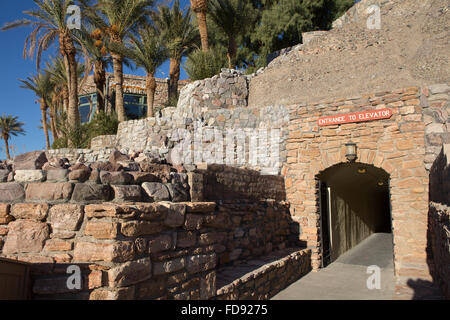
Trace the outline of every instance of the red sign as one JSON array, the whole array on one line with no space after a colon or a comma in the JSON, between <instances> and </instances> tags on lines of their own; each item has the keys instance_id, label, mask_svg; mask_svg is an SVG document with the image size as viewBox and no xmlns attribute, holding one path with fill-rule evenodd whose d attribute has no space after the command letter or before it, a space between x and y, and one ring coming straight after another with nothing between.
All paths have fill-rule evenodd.
<instances>
[{"instance_id":1,"label":"red sign","mask_svg":"<svg viewBox=\"0 0 450 320\"><path fill-rule=\"evenodd\" d=\"M326 126L350 123L369 121L383 119L389 119L392 115L392 109L379 109L381 110L376 110L347 114L331 116L327 117L319 118L318 123L319 126Z\"/></svg>"}]
</instances>

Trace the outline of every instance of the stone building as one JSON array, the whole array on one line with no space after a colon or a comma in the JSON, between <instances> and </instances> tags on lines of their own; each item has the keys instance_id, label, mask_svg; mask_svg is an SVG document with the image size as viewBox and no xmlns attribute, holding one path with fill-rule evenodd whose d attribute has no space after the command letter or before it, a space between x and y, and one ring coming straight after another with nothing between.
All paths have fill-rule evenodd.
<instances>
[{"instance_id":1,"label":"stone building","mask_svg":"<svg viewBox=\"0 0 450 320\"><path fill-rule=\"evenodd\" d=\"M145 117L147 106L146 83L145 76L128 75L124 75L124 104L127 117L131 120ZM89 122L94 115L97 109L97 95L93 75L90 75L81 88L79 96L80 102L79 110L82 123ZM168 105L168 79L156 79L157 86L155 94L155 99L154 104L155 110L160 110ZM115 88L113 73L106 73L105 104L105 110L114 110L115 99L114 94ZM182 80L178 82L180 91L191 80Z\"/></svg>"},{"instance_id":2,"label":"stone building","mask_svg":"<svg viewBox=\"0 0 450 320\"><path fill-rule=\"evenodd\" d=\"M87 215L65 256L71 263L84 262L96 264L90 269L108 274L109 283L99 281L79 297L121 299L146 298L168 298L267 299L309 271L324 268L374 233L391 234L397 298L420 297L410 282L420 283L427 287L437 284L445 297L450 298L449 208L450 204L450 84L448 58L448 0L409 1L363 0L336 22L333 30L305 35L306 43L279 52L266 68L248 76L237 71L224 69L219 75L183 86L177 108L164 108L158 117L121 123L117 135L94 138L90 150L50 150L47 156L91 163L109 160L118 153L152 155L187 171L191 202L184 204L153 204L149 207L122 201L133 192L112 186L115 191L114 204L93 205L88 203L84 210ZM158 254L127 255L130 238L137 243L143 239L158 248ZM26 225L15 222L14 231L6 237L5 246L10 257L20 258L23 248L16 248L14 237ZM32 201L46 199L39 186L28 187L19 200L0 198L0 202ZM367 19L374 13L366 11L373 4L379 8L382 29L368 29ZM42 250L47 234L32 259L49 263L55 259L50 250ZM48 289L44 278L37 282L36 291L39 296L56 294ZM85 198L67 193L63 201L76 203ZM2 206L5 218L19 208ZM105 223L104 228L95 225L87 229L86 224ZM145 213L154 214L158 224L154 223ZM145 272L151 264L153 275Z\"/></svg>"}]
</instances>

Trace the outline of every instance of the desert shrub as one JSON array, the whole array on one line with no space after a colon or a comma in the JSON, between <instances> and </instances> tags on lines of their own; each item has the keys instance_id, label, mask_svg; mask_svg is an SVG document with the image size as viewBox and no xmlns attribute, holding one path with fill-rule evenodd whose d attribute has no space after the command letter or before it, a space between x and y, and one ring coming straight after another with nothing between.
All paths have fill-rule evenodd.
<instances>
[{"instance_id":1,"label":"desert shrub","mask_svg":"<svg viewBox=\"0 0 450 320\"><path fill-rule=\"evenodd\" d=\"M191 80L201 80L212 77L220 73L222 68L225 68L227 65L227 60L226 51L224 51L223 47L213 47L206 52L199 49L192 52L188 57L184 68Z\"/></svg>"},{"instance_id":2,"label":"desert shrub","mask_svg":"<svg viewBox=\"0 0 450 320\"><path fill-rule=\"evenodd\" d=\"M69 140L73 143L70 147L82 149L90 147L90 143L93 138L103 135L113 135L117 133L119 122L115 113L108 114L102 111L95 115L91 122L83 124L73 129L70 128L67 124L67 119L65 115L62 115L58 126L62 136L54 141L52 148L54 149L69 148Z\"/></svg>"}]
</instances>

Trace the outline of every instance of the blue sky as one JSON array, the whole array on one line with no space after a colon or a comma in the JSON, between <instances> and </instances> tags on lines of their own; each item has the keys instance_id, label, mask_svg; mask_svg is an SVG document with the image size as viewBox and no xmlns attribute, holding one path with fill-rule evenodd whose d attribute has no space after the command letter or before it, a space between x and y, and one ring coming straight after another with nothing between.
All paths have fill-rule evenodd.
<instances>
[{"instance_id":1,"label":"blue sky","mask_svg":"<svg viewBox=\"0 0 450 320\"><path fill-rule=\"evenodd\" d=\"M30 151L45 149L45 140L43 131L39 129L41 116L39 106L36 102L36 97L31 91L20 88L20 84L18 79L24 79L36 72L36 63L34 59L24 59L22 56L25 38L32 28L24 27L16 29L0 32L0 41L1 45L0 56L0 68L1 72L0 81L0 115L4 114L18 116L20 121L25 123L26 136L13 137L10 141L10 145L14 146L15 155ZM36 6L32 0L19 0L17 1L2 1L0 13L0 26L3 26L5 23L24 18L23 11L32 9ZM167 61L158 71L157 77L164 78L168 77L169 65ZM6 159L3 139L0 142L0 159ZM132 71L125 68L125 72L130 74L145 75L144 71L139 69ZM183 9L188 5L189 0L180 0L181 6ZM182 68L181 73L181 79L186 79L187 76ZM49 48L48 54L55 54L55 48Z\"/></svg>"}]
</instances>

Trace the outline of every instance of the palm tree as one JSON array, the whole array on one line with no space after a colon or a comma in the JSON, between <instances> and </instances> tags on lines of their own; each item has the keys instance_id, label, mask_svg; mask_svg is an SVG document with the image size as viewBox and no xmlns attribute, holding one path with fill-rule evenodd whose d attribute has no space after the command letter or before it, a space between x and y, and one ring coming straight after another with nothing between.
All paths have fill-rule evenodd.
<instances>
[{"instance_id":1,"label":"palm tree","mask_svg":"<svg viewBox=\"0 0 450 320\"><path fill-rule=\"evenodd\" d=\"M123 62L124 58L122 54L113 49L122 46L124 41L139 24L148 23L146 20L150 12L149 9L153 4L155 0L98 0L98 3L93 7L90 0L79 0L84 8L84 13L90 23L107 35L111 44L109 48L113 62L113 66L115 83L115 97L116 101L115 106L119 121L125 121L126 117L123 98Z\"/></svg>"},{"instance_id":2,"label":"palm tree","mask_svg":"<svg viewBox=\"0 0 450 320\"><path fill-rule=\"evenodd\" d=\"M60 90L61 94L60 96L63 101L63 110L66 114L68 111L69 100L68 85L68 79L64 64L64 59L59 56L57 57L51 58L47 61L46 65L46 69L52 76L53 81L56 89ZM84 65L82 65L77 62L77 68L76 72L77 76L77 82L82 82L81 78L86 69ZM82 87L82 84L78 85Z\"/></svg>"},{"instance_id":3,"label":"palm tree","mask_svg":"<svg viewBox=\"0 0 450 320\"><path fill-rule=\"evenodd\" d=\"M138 32L139 38L132 35L130 37L130 46L121 48L123 55L134 61L137 67L142 67L147 72L146 81L147 103L147 117L154 117L154 100L156 89L156 84L155 73L158 67L164 63L168 56L167 50L164 46L162 37L156 29L149 26L141 28Z\"/></svg>"},{"instance_id":4,"label":"palm tree","mask_svg":"<svg viewBox=\"0 0 450 320\"><path fill-rule=\"evenodd\" d=\"M74 5L74 0L33 0L38 8L23 12L36 20L24 19L6 24L1 30L6 30L21 26L32 26L33 30L26 39L24 50L24 56L34 57L36 48L37 64L39 70L42 53L46 50L57 40L59 44L59 50L64 59L64 64L68 80L68 92L69 96L67 113L69 126L73 129L80 125L80 117L78 109L78 83L76 53L76 49L74 44L73 35L66 22L68 17L67 13L69 6Z\"/></svg>"},{"instance_id":5,"label":"palm tree","mask_svg":"<svg viewBox=\"0 0 450 320\"><path fill-rule=\"evenodd\" d=\"M58 110L62 103L62 112L67 115L69 95L68 92L68 79L64 64L64 59L59 56L58 57L50 58L46 63L46 72L50 73L53 84L54 84L53 91L49 93L49 97L48 101L50 112L50 120L52 136L54 140L60 137L60 131L57 126ZM81 64L77 63L77 79L81 86L83 82L80 78L84 72L85 66Z\"/></svg>"},{"instance_id":6,"label":"palm tree","mask_svg":"<svg viewBox=\"0 0 450 320\"><path fill-rule=\"evenodd\" d=\"M32 90L38 98L42 115L42 124L44 132L46 139L46 145L47 149L50 149L50 141L48 132L47 119L47 110L48 110L51 93L52 93L55 86L54 82L52 80L51 73L47 71L43 72L40 72L37 74L27 78L26 80L19 79L23 84L21 88Z\"/></svg>"},{"instance_id":7,"label":"palm tree","mask_svg":"<svg viewBox=\"0 0 450 320\"><path fill-rule=\"evenodd\" d=\"M170 59L169 97L169 101L173 101L177 99L178 95L178 83L180 76L180 68L183 56L187 55L195 47L198 42L198 34L197 29L191 22L191 12L189 8L184 14L180 9L179 0L175 0L172 8L161 6L158 7L158 14L153 15L154 23L161 32L168 50Z\"/></svg>"},{"instance_id":8,"label":"palm tree","mask_svg":"<svg viewBox=\"0 0 450 320\"><path fill-rule=\"evenodd\" d=\"M52 76L53 81L55 84L55 91L58 91L60 99L62 99L63 111L67 114L69 102L68 81L67 75L64 64L64 61L62 57L54 57L56 58L51 58L47 61L46 65L46 69Z\"/></svg>"},{"instance_id":9,"label":"palm tree","mask_svg":"<svg viewBox=\"0 0 450 320\"><path fill-rule=\"evenodd\" d=\"M208 2L207 0L190 0L192 10L196 13L197 22L198 24L201 41L202 46L202 50L206 52L207 51L209 50L208 33L207 22Z\"/></svg>"},{"instance_id":10,"label":"palm tree","mask_svg":"<svg viewBox=\"0 0 450 320\"><path fill-rule=\"evenodd\" d=\"M227 36L228 42L228 50L227 55L229 68L231 69L235 67L237 51L237 37L242 34L244 34L250 21L247 16L246 1L244 0L211 0L209 3L209 13L212 19L219 29Z\"/></svg>"},{"instance_id":11,"label":"palm tree","mask_svg":"<svg viewBox=\"0 0 450 320\"><path fill-rule=\"evenodd\" d=\"M13 136L24 135L25 133L24 128L23 130L24 123L18 121L18 117L14 117L10 115L6 116L8 115L2 114L4 115L0 117L0 133L3 139L4 139L6 151L7 159L10 160L11 158L9 150L9 139Z\"/></svg>"},{"instance_id":12,"label":"palm tree","mask_svg":"<svg viewBox=\"0 0 450 320\"><path fill-rule=\"evenodd\" d=\"M101 29L90 30L84 29L80 32L79 43L83 49L89 55L85 58L89 60L88 64L90 70L92 64L93 70L93 79L96 87L97 99L97 112L105 111L105 96L106 74L106 68L110 65L111 61L107 47L107 39Z\"/></svg>"}]
</instances>

